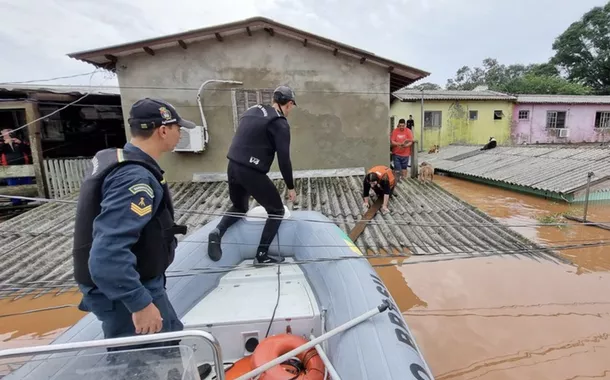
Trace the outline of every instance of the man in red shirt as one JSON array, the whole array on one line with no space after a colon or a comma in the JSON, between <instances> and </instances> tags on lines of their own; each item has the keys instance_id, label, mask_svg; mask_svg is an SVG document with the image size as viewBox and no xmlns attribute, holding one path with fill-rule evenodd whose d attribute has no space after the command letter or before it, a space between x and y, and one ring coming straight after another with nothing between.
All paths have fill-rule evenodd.
<instances>
[{"instance_id":1,"label":"man in red shirt","mask_svg":"<svg viewBox=\"0 0 610 380\"><path fill-rule=\"evenodd\" d=\"M397 127L392 131L391 138L391 143L394 165L394 169L397 173L396 177L399 180L407 176L407 172L411 153L411 147L413 139L413 132L406 127L405 119L400 119Z\"/></svg>"}]
</instances>

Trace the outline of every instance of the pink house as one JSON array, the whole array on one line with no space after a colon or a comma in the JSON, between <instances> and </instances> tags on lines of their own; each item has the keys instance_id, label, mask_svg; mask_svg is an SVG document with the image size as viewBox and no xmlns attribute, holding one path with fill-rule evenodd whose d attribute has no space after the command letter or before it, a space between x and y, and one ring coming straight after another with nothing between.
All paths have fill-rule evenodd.
<instances>
[{"instance_id":1,"label":"pink house","mask_svg":"<svg viewBox=\"0 0 610 380\"><path fill-rule=\"evenodd\" d=\"M514 108L511 135L514 144L559 143L605 142L610 141L610 96L582 96L560 95L519 95Z\"/></svg>"}]
</instances>

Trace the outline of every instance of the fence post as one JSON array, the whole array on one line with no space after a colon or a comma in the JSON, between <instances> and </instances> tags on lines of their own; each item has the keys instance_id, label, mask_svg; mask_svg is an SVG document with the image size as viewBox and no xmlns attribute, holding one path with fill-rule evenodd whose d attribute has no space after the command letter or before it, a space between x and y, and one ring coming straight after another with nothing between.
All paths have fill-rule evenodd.
<instances>
[{"instance_id":1,"label":"fence post","mask_svg":"<svg viewBox=\"0 0 610 380\"><path fill-rule=\"evenodd\" d=\"M593 172L589 172L587 175L587 181L585 199L584 212L583 219L583 223L586 223L587 221L588 204L589 202L590 185L591 179L594 174Z\"/></svg>"},{"instance_id":2,"label":"fence post","mask_svg":"<svg viewBox=\"0 0 610 380\"><path fill-rule=\"evenodd\" d=\"M410 177L415 180L418 176L418 141L413 141L413 143L411 151L411 168Z\"/></svg>"}]
</instances>

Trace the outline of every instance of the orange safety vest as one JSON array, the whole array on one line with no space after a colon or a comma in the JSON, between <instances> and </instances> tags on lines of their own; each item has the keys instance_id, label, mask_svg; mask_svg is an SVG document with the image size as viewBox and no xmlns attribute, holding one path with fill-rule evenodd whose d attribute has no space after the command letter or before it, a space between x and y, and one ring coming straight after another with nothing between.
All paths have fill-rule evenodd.
<instances>
[{"instance_id":1,"label":"orange safety vest","mask_svg":"<svg viewBox=\"0 0 610 380\"><path fill-rule=\"evenodd\" d=\"M382 165L378 165L378 166L373 167L369 170L367 174L374 172L382 180L387 179L389 180L390 188L394 188L395 184L395 177L391 168Z\"/></svg>"}]
</instances>

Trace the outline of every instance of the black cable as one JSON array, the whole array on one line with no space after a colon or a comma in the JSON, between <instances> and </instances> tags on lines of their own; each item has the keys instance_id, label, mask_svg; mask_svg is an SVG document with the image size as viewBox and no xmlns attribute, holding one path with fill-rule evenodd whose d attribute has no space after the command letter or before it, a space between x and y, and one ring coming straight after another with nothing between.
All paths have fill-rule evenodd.
<instances>
[{"instance_id":1,"label":"black cable","mask_svg":"<svg viewBox=\"0 0 610 380\"><path fill-rule=\"evenodd\" d=\"M265 335L265 338L267 338L275 316L277 309L279 305L280 295L280 285L281 281L280 276L280 265L278 265L278 274L277 279L278 281L277 298L275 306L273 312L267 331Z\"/></svg>"}]
</instances>

